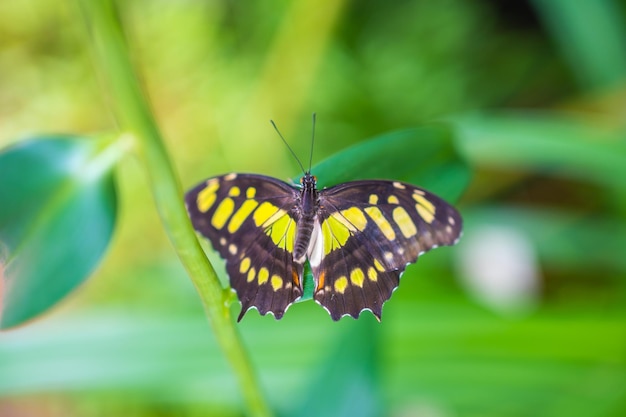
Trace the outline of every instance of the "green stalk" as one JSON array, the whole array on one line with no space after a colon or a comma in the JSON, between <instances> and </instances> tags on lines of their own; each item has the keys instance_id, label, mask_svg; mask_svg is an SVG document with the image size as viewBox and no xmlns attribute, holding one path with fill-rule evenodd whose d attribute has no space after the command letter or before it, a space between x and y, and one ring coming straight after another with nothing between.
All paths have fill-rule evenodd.
<instances>
[{"instance_id":1,"label":"green stalk","mask_svg":"<svg viewBox=\"0 0 626 417\"><path fill-rule=\"evenodd\" d=\"M78 0L90 32L90 37L97 65L100 69L106 86L110 91L110 99L113 110L121 129L130 133L135 138L137 151L147 173L153 196L163 224L176 251L199 293L207 317L214 331L216 339L233 367L243 391L243 395L252 416L272 416L263 396L257 379L229 311L226 296L213 268L204 254L189 220L183 202L183 194L152 114L144 97L130 59L114 3L110 0Z\"/></svg>"}]
</instances>

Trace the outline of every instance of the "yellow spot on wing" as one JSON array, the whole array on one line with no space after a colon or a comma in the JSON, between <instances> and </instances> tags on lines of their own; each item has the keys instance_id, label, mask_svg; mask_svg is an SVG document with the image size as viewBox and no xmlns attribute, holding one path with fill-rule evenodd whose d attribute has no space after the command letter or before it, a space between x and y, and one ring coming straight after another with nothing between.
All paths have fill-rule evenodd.
<instances>
[{"instance_id":1,"label":"yellow spot on wing","mask_svg":"<svg viewBox=\"0 0 626 417\"><path fill-rule=\"evenodd\" d=\"M233 233L239 229L239 228L250 214L257 206L258 202L254 200L246 200L241 206L235 213L232 217L228 225L228 232Z\"/></svg>"},{"instance_id":2,"label":"yellow spot on wing","mask_svg":"<svg viewBox=\"0 0 626 417\"><path fill-rule=\"evenodd\" d=\"M250 267L251 262L250 258L246 257L241 262L239 270L242 274L247 272Z\"/></svg>"},{"instance_id":3,"label":"yellow spot on wing","mask_svg":"<svg viewBox=\"0 0 626 417\"><path fill-rule=\"evenodd\" d=\"M350 280L353 284L362 288L363 287L364 277L365 279L363 271L360 268L356 268L350 272Z\"/></svg>"},{"instance_id":4,"label":"yellow spot on wing","mask_svg":"<svg viewBox=\"0 0 626 417\"><path fill-rule=\"evenodd\" d=\"M246 191L246 197L249 199L251 199L255 197L256 193L256 188L252 187L249 187Z\"/></svg>"},{"instance_id":5,"label":"yellow spot on wing","mask_svg":"<svg viewBox=\"0 0 626 417\"><path fill-rule=\"evenodd\" d=\"M264 202L254 211L253 218L257 226L267 227L284 215L287 212L268 202Z\"/></svg>"},{"instance_id":6,"label":"yellow spot on wing","mask_svg":"<svg viewBox=\"0 0 626 417\"><path fill-rule=\"evenodd\" d=\"M377 277L378 275L375 268L373 267L369 267L371 268L368 268L367 274L370 281L375 282L377 281Z\"/></svg>"},{"instance_id":7,"label":"yellow spot on wing","mask_svg":"<svg viewBox=\"0 0 626 417\"><path fill-rule=\"evenodd\" d=\"M287 228L286 234L286 238L285 243L283 247L286 250L291 253L294 251L294 245L297 225L294 219L289 218L289 224Z\"/></svg>"},{"instance_id":8,"label":"yellow spot on wing","mask_svg":"<svg viewBox=\"0 0 626 417\"><path fill-rule=\"evenodd\" d=\"M420 204L416 204L416 209L419 215L429 224L433 222L434 218L434 214L430 212Z\"/></svg>"},{"instance_id":9,"label":"yellow spot on wing","mask_svg":"<svg viewBox=\"0 0 626 417\"><path fill-rule=\"evenodd\" d=\"M296 223L289 215L285 214L268 228L268 234L274 243L278 246L292 253L295 239Z\"/></svg>"},{"instance_id":10,"label":"yellow spot on wing","mask_svg":"<svg viewBox=\"0 0 626 417\"><path fill-rule=\"evenodd\" d=\"M385 269L381 263L376 259L374 261L374 265L377 271L378 270L380 272L385 272Z\"/></svg>"},{"instance_id":11,"label":"yellow spot on wing","mask_svg":"<svg viewBox=\"0 0 626 417\"><path fill-rule=\"evenodd\" d=\"M387 202L390 204L399 204L399 202L398 198L394 195L390 195L387 199Z\"/></svg>"},{"instance_id":12,"label":"yellow spot on wing","mask_svg":"<svg viewBox=\"0 0 626 417\"><path fill-rule=\"evenodd\" d=\"M247 278L247 282L251 282L255 279L256 273L256 271L254 267L248 271Z\"/></svg>"},{"instance_id":13,"label":"yellow spot on wing","mask_svg":"<svg viewBox=\"0 0 626 417\"><path fill-rule=\"evenodd\" d=\"M345 276L341 276L335 281L334 286L335 291L342 294L344 293L348 285L348 281L346 277Z\"/></svg>"},{"instance_id":14,"label":"yellow spot on wing","mask_svg":"<svg viewBox=\"0 0 626 417\"><path fill-rule=\"evenodd\" d=\"M367 224L367 220L364 214L359 208L355 207L351 207L347 209L340 212L341 216L337 215L337 213L333 213L332 217L334 217L348 227L352 232L356 227L360 232L364 230Z\"/></svg>"},{"instance_id":15,"label":"yellow spot on wing","mask_svg":"<svg viewBox=\"0 0 626 417\"><path fill-rule=\"evenodd\" d=\"M378 207L368 207L364 209L366 213L370 216L387 239L393 241L396 237L395 233L391 225L384 216L381 211Z\"/></svg>"},{"instance_id":16,"label":"yellow spot on wing","mask_svg":"<svg viewBox=\"0 0 626 417\"><path fill-rule=\"evenodd\" d=\"M217 229L221 229L225 224L228 219L232 213L235 205L234 201L230 198L225 198L218 206L211 220L211 224Z\"/></svg>"},{"instance_id":17,"label":"yellow spot on wing","mask_svg":"<svg viewBox=\"0 0 626 417\"><path fill-rule=\"evenodd\" d=\"M276 275L273 275L271 278L271 285L274 291L277 291L282 288L283 284L283 280L280 276Z\"/></svg>"},{"instance_id":18,"label":"yellow spot on wing","mask_svg":"<svg viewBox=\"0 0 626 417\"><path fill-rule=\"evenodd\" d=\"M346 225L333 216L329 216L323 223L321 227L322 231L324 248L324 254L326 255L332 251L343 246L351 235L350 230Z\"/></svg>"},{"instance_id":19,"label":"yellow spot on wing","mask_svg":"<svg viewBox=\"0 0 626 417\"><path fill-rule=\"evenodd\" d=\"M211 208L214 203L216 199L216 192L219 188L219 184L218 180L214 179L207 182L207 187L202 190L198 193L196 201L198 209L202 212L207 212Z\"/></svg>"},{"instance_id":20,"label":"yellow spot on wing","mask_svg":"<svg viewBox=\"0 0 626 417\"><path fill-rule=\"evenodd\" d=\"M236 197L240 195L241 192L239 188L235 186L233 186L229 191L228 195L232 197Z\"/></svg>"},{"instance_id":21,"label":"yellow spot on wing","mask_svg":"<svg viewBox=\"0 0 626 417\"><path fill-rule=\"evenodd\" d=\"M416 227L414 223L404 208L400 206L393 209L392 216L394 220L399 227L402 233L406 238L410 238L416 235L417 231Z\"/></svg>"},{"instance_id":22,"label":"yellow spot on wing","mask_svg":"<svg viewBox=\"0 0 626 417\"><path fill-rule=\"evenodd\" d=\"M375 194L371 194L369 197L369 201L368 199L369 204L374 205L378 203L378 196Z\"/></svg>"},{"instance_id":23,"label":"yellow spot on wing","mask_svg":"<svg viewBox=\"0 0 626 417\"><path fill-rule=\"evenodd\" d=\"M419 193L415 192L412 196L417 203L416 205L416 209L421 217L429 224L434 220L436 210L433 204L429 200Z\"/></svg>"},{"instance_id":24,"label":"yellow spot on wing","mask_svg":"<svg viewBox=\"0 0 626 417\"><path fill-rule=\"evenodd\" d=\"M264 267L259 270L258 277L259 285L261 285L268 281L269 276L269 272L267 268Z\"/></svg>"}]
</instances>

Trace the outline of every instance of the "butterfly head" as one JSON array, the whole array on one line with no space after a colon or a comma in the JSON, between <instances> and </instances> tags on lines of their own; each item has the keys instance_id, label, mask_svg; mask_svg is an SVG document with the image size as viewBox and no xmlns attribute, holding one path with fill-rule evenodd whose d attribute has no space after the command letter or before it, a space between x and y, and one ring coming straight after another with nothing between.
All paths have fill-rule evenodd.
<instances>
[{"instance_id":1,"label":"butterfly head","mask_svg":"<svg viewBox=\"0 0 626 417\"><path fill-rule=\"evenodd\" d=\"M305 172L304 176L300 178L300 183L302 188L305 189L311 190L316 188L316 184L317 180L316 176L312 175L311 175L309 171Z\"/></svg>"}]
</instances>

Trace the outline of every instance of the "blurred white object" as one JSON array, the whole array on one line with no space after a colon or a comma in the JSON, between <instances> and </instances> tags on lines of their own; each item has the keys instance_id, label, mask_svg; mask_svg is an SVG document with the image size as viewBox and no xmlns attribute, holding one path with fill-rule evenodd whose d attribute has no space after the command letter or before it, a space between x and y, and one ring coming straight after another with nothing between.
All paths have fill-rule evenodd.
<instances>
[{"instance_id":1,"label":"blurred white object","mask_svg":"<svg viewBox=\"0 0 626 417\"><path fill-rule=\"evenodd\" d=\"M457 252L458 258L459 275L468 292L478 301L484 305L500 313L517 315L527 313L535 307L539 296L540 282L540 273L535 250L531 241L519 230L511 227L490 225L480 227L466 233Z\"/></svg>"}]
</instances>

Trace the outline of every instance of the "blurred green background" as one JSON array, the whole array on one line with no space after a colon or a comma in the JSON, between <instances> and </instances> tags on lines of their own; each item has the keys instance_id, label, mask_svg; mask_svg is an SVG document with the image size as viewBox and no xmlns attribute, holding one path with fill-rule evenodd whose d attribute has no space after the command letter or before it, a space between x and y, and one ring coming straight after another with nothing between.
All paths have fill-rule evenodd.
<instances>
[{"instance_id":1,"label":"blurred green background","mask_svg":"<svg viewBox=\"0 0 626 417\"><path fill-rule=\"evenodd\" d=\"M335 323L312 301L295 304L280 322L252 312L238 325L272 406L282 415L379 415L405 417L490 416L623 416L626 408L626 2L605 0L465 1L259 1L120 1L120 11L132 52L171 155L186 189L204 178L230 171L256 172L284 179L298 175L297 165L267 122L273 118L303 161L308 160L311 112L318 112L314 163L371 136L441 120L454 128L456 148L473 170L471 185L457 204L465 219L465 234L459 246L435 250L407 269L400 287L385 306L382 325L369 314ZM94 276L51 312L28 325L0 334L0 416L242 416L240 391L207 326L199 299L166 238L138 163L130 157L117 170L120 211L113 242ZM0 6L0 143L3 147L34 133L98 133L116 127L91 57L83 20L76 3L47 0L1 1Z\"/></svg>"}]
</instances>

